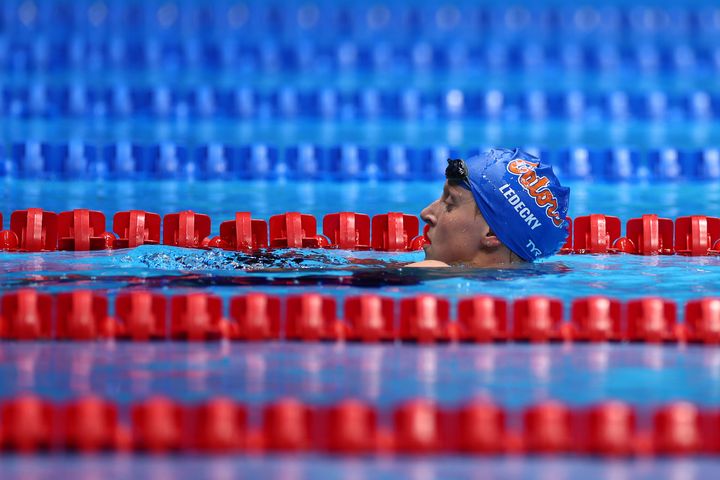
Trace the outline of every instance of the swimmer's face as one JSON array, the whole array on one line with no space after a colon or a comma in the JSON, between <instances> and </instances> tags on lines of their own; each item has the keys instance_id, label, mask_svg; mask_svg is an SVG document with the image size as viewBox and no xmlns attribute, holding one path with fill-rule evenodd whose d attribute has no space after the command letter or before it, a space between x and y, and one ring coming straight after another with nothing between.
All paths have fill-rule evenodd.
<instances>
[{"instance_id":1,"label":"swimmer's face","mask_svg":"<svg viewBox=\"0 0 720 480\"><path fill-rule=\"evenodd\" d=\"M422 210L420 216L430 226L427 235L430 243L424 246L426 260L436 260L450 264L460 264L472 262L478 252L486 248L495 248L500 244L498 239L494 236L485 220L479 211L471 192L460 186L446 181L440 198L436 200Z\"/></svg>"}]
</instances>

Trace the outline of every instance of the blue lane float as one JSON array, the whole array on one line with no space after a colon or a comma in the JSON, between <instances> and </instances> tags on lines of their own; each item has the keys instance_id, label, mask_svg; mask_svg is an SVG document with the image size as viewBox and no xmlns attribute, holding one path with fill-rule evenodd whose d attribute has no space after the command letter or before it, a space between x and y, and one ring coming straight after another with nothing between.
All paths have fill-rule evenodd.
<instances>
[{"instance_id":1,"label":"blue lane float","mask_svg":"<svg viewBox=\"0 0 720 480\"><path fill-rule=\"evenodd\" d=\"M271 29L284 37L295 36L304 32L316 33L328 37L361 38L376 34L402 38L419 34L441 39L453 35L464 37L473 36L472 29L503 37L516 37L531 25L542 34L551 31L573 38L604 34L611 38L626 35L644 37L677 38L692 32L700 36L717 36L719 28L712 16L714 4L710 1L674 2L671 9L666 6L634 5L619 1L604 2L600 7L592 4L561 1L544 7L525 0L502 6L490 1L471 2L461 1L450 5L439 2L406 2L392 0L360 5L345 1L286 2L281 9L274 3L252 0L241 3L223 0L208 5L197 0L173 3L111 0L98 5L90 0L73 1L59 0L41 2L34 10L20 8L25 4L20 0L6 0L0 8L0 20L11 26L10 31L19 36L43 32L62 34L73 30L96 36L131 28L142 33L152 32L159 36L217 31L223 34L266 32Z\"/></svg>"},{"instance_id":2,"label":"blue lane float","mask_svg":"<svg viewBox=\"0 0 720 480\"><path fill-rule=\"evenodd\" d=\"M702 36L666 38L648 35L636 42L628 42L626 37L559 36L529 44L520 36L487 35L477 28L469 35L454 35L452 40L419 34L408 37L397 37L390 33L377 35L384 41L378 42L376 38L347 38L342 35L325 37L320 34L284 37L275 30L261 31L251 37L246 30L233 34L208 36L201 32L163 36L156 32L138 33L132 28L133 37L122 31L94 36L75 31L68 34L22 35L12 32L0 33L0 64L8 71L28 73L74 71L166 71L191 70L213 72L220 70L270 73L280 71L376 71L480 68L486 71L501 72L508 70L534 72L540 67L557 67L572 71L610 72L622 69L644 74L663 73L700 73L718 70L717 36Z\"/></svg>"},{"instance_id":3,"label":"blue lane float","mask_svg":"<svg viewBox=\"0 0 720 480\"><path fill-rule=\"evenodd\" d=\"M116 83L112 85L54 84L33 82L20 85L0 85L0 114L11 119L100 119L126 120L143 119L155 120L210 119L275 119L282 120L315 119L344 121L386 119L414 120L461 119L506 120L525 118L532 122L550 119L594 121L600 120L689 121L704 122L716 119L720 113L720 96L715 91L695 89L671 92L650 89L646 91L555 89L532 89L524 91L468 88L426 89L412 87L380 88L371 86L351 88L281 86L277 88L245 87L227 87L205 84L185 85Z\"/></svg>"},{"instance_id":4,"label":"blue lane float","mask_svg":"<svg viewBox=\"0 0 720 480\"><path fill-rule=\"evenodd\" d=\"M169 141L154 143L136 143L125 141L102 143L77 141L65 142L32 141L13 143L5 148L0 163L0 176L8 178L41 179L129 179L264 180L287 179L356 181L377 180L383 181L404 180L431 181L442 179L448 158L465 158L478 153L479 148L458 148L441 145L415 147L399 144L382 145L369 147L351 143L331 145L302 144L279 147L262 143L246 144L228 144L217 142L202 144L183 144ZM666 147L645 149L626 147L578 147L551 149L527 147L526 150L533 152L554 166L560 177L569 180L597 180L611 182L644 180L676 182L681 181L710 181L720 179L720 149L715 147L697 148Z\"/></svg>"}]
</instances>

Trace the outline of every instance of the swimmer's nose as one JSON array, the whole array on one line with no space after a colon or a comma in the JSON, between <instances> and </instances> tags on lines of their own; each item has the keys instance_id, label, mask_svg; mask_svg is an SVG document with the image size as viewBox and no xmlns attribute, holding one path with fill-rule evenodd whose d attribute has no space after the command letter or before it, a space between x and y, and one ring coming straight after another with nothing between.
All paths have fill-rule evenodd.
<instances>
[{"instance_id":1,"label":"swimmer's nose","mask_svg":"<svg viewBox=\"0 0 720 480\"><path fill-rule=\"evenodd\" d=\"M434 212L436 204L438 203L437 199L436 201L432 203L423 209L420 214L421 219L429 225L434 226L436 222L436 217Z\"/></svg>"}]
</instances>

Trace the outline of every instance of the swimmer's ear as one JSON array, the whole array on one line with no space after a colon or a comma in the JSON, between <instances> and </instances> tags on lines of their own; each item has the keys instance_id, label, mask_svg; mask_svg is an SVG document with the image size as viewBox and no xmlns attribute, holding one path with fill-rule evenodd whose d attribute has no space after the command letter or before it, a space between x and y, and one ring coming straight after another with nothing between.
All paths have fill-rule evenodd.
<instances>
[{"instance_id":1,"label":"swimmer's ear","mask_svg":"<svg viewBox=\"0 0 720 480\"><path fill-rule=\"evenodd\" d=\"M502 245L502 243L500 240L492 230L493 229L489 228L487 233L484 238L486 246L490 248L496 248Z\"/></svg>"}]
</instances>

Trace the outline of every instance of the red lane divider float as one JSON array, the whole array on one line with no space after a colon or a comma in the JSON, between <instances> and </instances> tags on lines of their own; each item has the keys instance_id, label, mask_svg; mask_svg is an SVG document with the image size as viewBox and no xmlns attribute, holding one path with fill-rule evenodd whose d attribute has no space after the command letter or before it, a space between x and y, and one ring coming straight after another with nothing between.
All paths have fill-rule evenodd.
<instances>
[{"instance_id":1,"label":"red lane divider float","mask_svg":"<svg viewBox=\"0 0 720 480\"><path fill-rule=\"evenodd\" d=\"M597 214L593 214L588 216L579 217L575 219L574 228L574 236L573 240L575 253L609 253L613 245L620 236L621 230L621 222L619 218Z\"/></svg>"},{"instance_id":2,"label":"red lane divider float","mask_svg":"<svg viewBox=\"0 0 720 480\"><path fill-rule=\"evenodd\" d=\"M344 303L344 318L347 331L346 338L352 341L372 342L393 341L397 338L395 323L395 307L393 299L371 294L347 298Z\"/></svg>"},{"instance_id":3,"label":"red lane divider float","mask_svg":"<svg viewBox=\"0 0 720 480\"><path fill-rule=\"evenodd\" d=\"M395 212L391 213L374 216L372 220L372 249L379 251L398 251L417 250L421 248L425 241L423 236L418 237L419 227L419 219L415 216Z\"/></svg>"},{"instance_id":4,"label":"red lane divider float","mask_svg":"<svg viewBox=\"0 0 720 480\"><path fill-rule=\"evenodd\" d=\"M114 243L115 248L134 248L141 245L156 245L160 243L160 232L161 220L160 215L139 210L132 210L130 211L115 213L113 220L113 230L118 237Z\"/></svg>"},{"instance_id":5,"label":"red lane divider float","mask_svg":"<svg viewBox=\"0 0 720 480\"><path fill-rule=\"evenodd\" d=\"M674 225L672 220L664 218L660 218L656 215L652 214L629 220L626 225L626 237L617 240L617 250L626 253L645 255L668 255L674 253L673 246L673 233Z\"/></svg>"},{"instance_id":6,"label":"red lane divider float","mask_svg":"<svg viewBox=\"0 0 720 480\"><path fill-rule=\"evenodd\" d=\"M119 293L115 300L116 326L116 338L124 340L144 341L165 339L166 335L167 302L164 296L146 291L130 291Z\"/></svg>"},{"instance_id":7,"label":"red lane divider float","mask_svg":"<svg viewBox=\"0 0 720 480\"><path fill-rule=\"evenodd\" d=\"M688 402L670 403L643 414L644 422L639 422L639 411L631 405L618 401L608 401L587 407L574 408L557 401L545 401L518 411L509 410L486 399L471 400L458 406L443 407L428 399L412 399L385 411L358 399L348 399L320 408L289 397L254 408L224 397L213 398L199 404L185 404L158 395L125 407L91 395L65 403L56 403L34 396L21 396L0 401L0 451L28 454L53 451L90 453L131 451L158 454L185 452L224 454L291 452L319 452L348 455L389 454L430 455L460 453L474 455L535 454L598 455L612 457L663 455L716 455L720 453L720 441L717 432L720 416L718 409L702 409ZM258 415L251 414L258 407Z\"/></svg>"},{"instance_id":8,"label":"red lane divider float","mask_svg":"<svg viewBox=\"0 0 720 480\"><path fill-rule=\"evenodd\" d=\"M1 247L6 250L13 249L31 252L53 251L57 249L57 215L52 212L45 211L41 209L32 208L24 211L16 211L11 214L10 231L3 231L3 237L4 243Z\"/></svg>"},{"instance_id":9,"label":"red lane divider float","mask_svg":"<svg viewBox=\"0 0 720 480\"><path fill-rule=\"evenodd\" d=\"M336 340L341 337L341 326L336 318L336 300L332 297L312 293L288 297L286 301L285 328L285 337L289 340L311 341L326 340Z\"/></svg>"},{"instance_id":10,"label":"red lane divider float","mask_svg":"<svg viewBox=\"0 0 720 480\"><path fill-rule=\"evenodd\" d=\"M328 246L329 242L323 237L316 234L317 222L314 216L295 212L291 212L285 214L272 216L269 223L270 235L270 248L319 248L324 246Z\"/></svg>"},{"instance_id":11,"label":"red lane divider float","mask_svg":"<svg viewBox=\"0 0 720 480\"><path fill-rule=\"evenodd\" d=\"M173 340L188 340L192 341L215 340L221 338L226 338L230 336L229 323L223 316L223 303L220 297L208 293L199 292L182 295L171 297L170 336Z\"/></svg>"},{"instance_id":12,"label":"red lane divider float","mask_svg":"<svg viewBox=\"0 0 720 480\"><path fill-rule=\"evenodd\" d=\"M58 217L58 250L82 251L110 249L114 247L115 238L112 233L105 231L105 218L104 214L98 211L92 211L85 209L77 209L75 210L61 213Z\"/></svg>"},{"instance_id":13,"label":"red lane divider float","mask_svg":"<svg viewBox=\"0 0 720 480\"><path fill-rule=\"evenodd\" d=\"M245 252L268 248L269 244L267 223L264 220L252 219L250 212L236 212L234 220L222 222L220 226L220 236L211 239L208 246L221 248L225 250L238 251L243 251Z\"/></svg>"},{"instance_id":14,"label":"red lane divider float","mask_svg":"<svg viewBox=\"0 0 720 480\"><path fill-rule=\"evenodd\" d=\"M367 250L371 249L370 234L371 221L369 216L364 214L349 212L341 212L324 216L323 221L323 234L330 239L330 247L351 250Z\"/></svg>"},{"instance_id":15,"label":"red lane divider float","mask_svg":"<svg viewBox=\"0 0 720 480\"><path fill-rule=\"evenodd\" d=\"M0 231L0 250L31 252L62 250L91 250L135 247L146 244L162 244L187 248L221 248L226 250L250 252L265 248L331 248L401 252L421 249L427 239L419 234L419 220L416 216L395 212L373 216L352 212L326 214L322 222L323 235L317 233L317 219L311 215L293 212L272 216L269 221L251 218L250 212L236 212L235 219L221 222L218 236L210 237L211 221L210 216L189 211L167 214L162 220L158 214L136 210L116 213L113 218L113 233L105 231L105 217L101 212L79 209L58 214L37 209L12 212L10 229ZM642 255L664 255L677 254L689 256L720 255L720 218L701 216L678 217L675 221L653 215L644 215L627 221L623 237L620 218L599 214L568 219L569 236L560 253L591 254L626 253Z\"/></svg>"},{"instance_id":16,"label":"red lane divider float","mask_svg":"<svg viewBox=\"0 0 720 480\"><path fill-rule=\"evenodd\" d=\"M209 216L189 211L183 211L178 213L168 214L163 218L163 244L173 246L188 248L200 248L207 245L211 229L211 221Z\"/></svg>"},{"instance_id":17,"label":"red lane divider float","mask_svg":"<svg viewBox=\"0 0 720 480\"><path fill-rule=\"evenodd\" d=\"M281 338L281 302L280 298L259 293L251 293L246 295L233 297L230 302L230 311L231 327L232 337L238 340L252 341L277 340Z\"/></svg>"},{"instance_id":18,"label":"red lane divider float","mask_svg":"<svg viewBox=\"0 0 720 480\"><path fill-rule=\"evenodd\" d=\"M17 340L44 340L53 338L52 326L53 322L53 299L50 295L38 292L32 289L24 289L19 291L4 294L0 303L0 337Z\"/></svg>"},{"instance_id":19,"label":"red lane divider float","mask_svg":"<svg viewBox=\"0 0 720 480\"><path fill-rule=\"evenodd\" d=\"M400 322L398 338L404 341L423 343L430 343L449 340L451 335L450 328L450 305L449 300L430 295L421 295L400 300Z\"/></svg>"},{"instance_id":20,"label":"red lane divider float","mask_svg":"<svg viewBox=\"0 0 720 480\"><path fill-rule=\"evenodd\" d=\"M330 341L434 343L443 342L616 342L720 344L720 296L689 300L684 308L684 322L678 322L678 306L674 301L656 297L633 299L624 303L610 297L592 296L573 300L567 316L561 299L543 296L533 296L510 301L483 295L458 300L456 317L452 317L449 299L426 294L397 300L373 294L347 297L339 309L335 298L317 293L309 293L282 298L261 293L239 295L229 299L227 315L221 298L203 291L166 297L157 293L140 290L120 292L114 300L114 316L109 315L109 301L104 293L87 290L66 292L51 296L29 288L3 294L0 298L0 339L21 341L51 339L77 341L112 339L135 341L161 340L208 341L223 339L237 341L262 341L285 340L310 342ZM342 310L343 318L337 318L338 310Z\"/></svg>"},{"instance_id":21,"label":"red lane divider float","mask_svg":"<svg viewBox=\"0 0 720 480\"><path fill-rule=\"evenodd\" d=\"M563 306L561 300L542 296L533 296L523 299L519 299L514 303L513 314L513 336L514 340L537 342L556 341L561 339L563 323Z\"/></svg>"},{"instance_id":22,"label":"red lane divider float","mask_svg":"<svg viewBox=\"0 0 720 480\"><path fill-rule=\"evenodd\" d=\"M570 337L582 341L596 342L601 341L619 341L623 339L623 335L621 303L617 300L600 296L594 296L577 300L572 303L571 312Z\"/></svg>"},{"instance_id":23,"label":"red lane divider float","mask_svg":"<svg viewBox=\"0 0 720 480\"><path fill-rule=\"evenodd\" d=\"M503 341L510 339L508 327L508 302L503 299L481 295L459 300L457 306L458 311L457 320L458 336L461 341L484 343L484 342Z\"/></svg>"},{"instance_id":24,"label":"red lane divider float","mask_svg":"<svg viewBox=\"0 0 720 480\"><path fill-rule=\"evenodd\" d=\"M692 256L702 256L707 254L707 252L720 250L720 218L716 218L700 216L689 216L676 219L675 226L675 252L678 254Z\"/></svg>"},{"instance_id":25,"label":"red lane divider float","mask_svg":"<svg viewBox=\"0 0 720 480\"><path fill-rule=\"evenodd\" d=\"M87 290L77 290L70 292L58 294L56 300L56 311L55 338L59 340L72 340L77 341L110 338L115 336L115 320L108 316L108 300L106 296Z\"/></svg>"}]
</instances>

